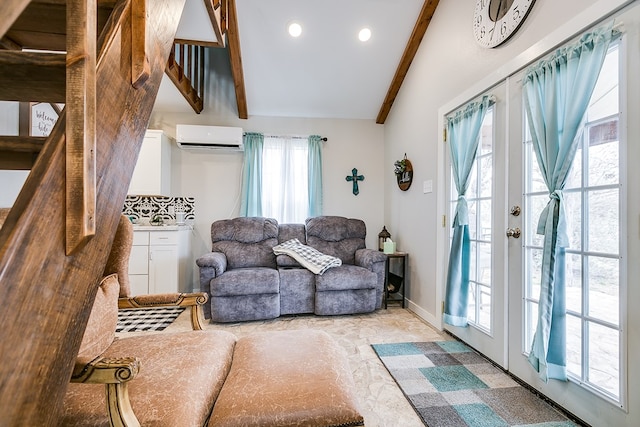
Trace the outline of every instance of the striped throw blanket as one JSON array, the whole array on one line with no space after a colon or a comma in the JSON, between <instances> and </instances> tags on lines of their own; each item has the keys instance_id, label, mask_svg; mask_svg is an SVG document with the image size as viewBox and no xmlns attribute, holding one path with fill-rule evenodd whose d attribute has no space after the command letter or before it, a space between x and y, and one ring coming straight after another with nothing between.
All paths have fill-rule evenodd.
<instances>
[{"instance_id":1,"label":"striped throw blanket","mask_svg":"<svg viewBox=\"0 0 640 427\"><path fill-rule=\"evenodd\" d=\"M332 267L340 266L342 263L341 259L328 255L322 253L307 245L303 245L299 240L294 238L273 247L273 251L277 255L285 254L290 256L303 266L315 274L321 275L328 269Z\"/></svg>"}]
</instances>

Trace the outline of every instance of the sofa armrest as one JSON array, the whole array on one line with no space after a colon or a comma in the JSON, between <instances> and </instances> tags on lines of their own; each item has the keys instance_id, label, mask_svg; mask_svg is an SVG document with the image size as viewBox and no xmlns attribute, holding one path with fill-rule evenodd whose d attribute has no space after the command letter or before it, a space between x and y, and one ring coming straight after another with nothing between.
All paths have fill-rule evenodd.
<instances>
[{"instance_id":1,"label":"sofa armrest","mask_svg":"<svg viewBox=\"0 0 640 427\"><path fill-rule=\"evenodd\" d=\"M197 266L199 267L200 285L200 290L209 292L210 287L210 280L221 275L226 271L227 265L227 260L225 255L220 252L210 252L199 257L196 261Z\"/></svg>"},{"instance_id":2,"label":"sofa armrest","mask_svg":"<svg viewBox=\"0 0 640 427\"><path fill-rule=\"evenodd\" d=\"M193 330L203 330L203 315L201 306L205 304L208 299L208 295L203 292L196 293L176 293L160 294L142 295L126 298L120 298L118 301L118 309L144 308L171 307L190 307L191 313L191 321Z\"/></svg>"},{"instance_id":3,"label":"sofa armrest","mask_svg":"<svg viewBox=\"0 0 640 427\"><path fill-rule=\"evenodd\" d=\"M71 382L97 384L105 384L106 392L106 398L108 415L110 420L110 425L115 426L140 427L140 423L135 415L131 406L128 394L128 381L132 380L138 373L140 368L140 363L138 359L131 357L123 358L107 358L97 359L86 364L81 362L76 362L74 369L74 373L71 378Z\"/></svg>"},{"instance_id":4,"label":"sofa armrest","mask_svg":"<svg viewBox=\"0 0 640 427\"><path fill-rule=\"evenodd\" d=\"M197 266L199 267L202 272L203 269L210 270L210 276L209 280L218 276L219 276L225 272L227 267L227 260L225 254L218 252L210 252L199 257L196 261Z\"/></svg>"},{"instance_id":5,"label":"sofa armrest","mask_svg":"<svg viewBox=\"0 0 640 427\"><path fill-rule=\"evenodd\" d=\"M376 250L370 249L357 249L355 255L355 261L356 265L366 268L374 272L374 264L381 262L386 262L386 255L382 252Z\"/></svg>"}]
</instances>

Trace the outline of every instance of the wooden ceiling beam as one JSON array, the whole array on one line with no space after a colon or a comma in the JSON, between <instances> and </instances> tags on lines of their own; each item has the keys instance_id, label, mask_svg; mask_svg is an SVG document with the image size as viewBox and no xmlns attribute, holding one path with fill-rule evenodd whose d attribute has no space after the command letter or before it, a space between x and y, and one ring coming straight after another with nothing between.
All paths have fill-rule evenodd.
<instances>
[{"instance_id":1,"label":"wooden ceiling beam","mask_svg":"<svg viewBox=\"0 0 640 427\"><path fill-rule=\"evenodd\" d=\"M437 7L439 0L425 0L418 18L403 54L385 98L377 116L376 123L380 124L384 124L408 71Z\"/></svg>"},{"instance_id":2,"label":"wooden ceiling beam","mask_svg":"<svg viewBox=\"0 0 640 427\"><path fill-rule=\"evenodd\" d=\"M228 0L227 9L228 22L227 35L227 42L231 66L231 70L234 82L238 115L242 119L248 119L248 113L242 63L236 8L235 0Z\"/></svg>"},{"instance_id":3,"label":"wooden ceiling beam","mask_svg":"<svg viewBox=\"0 0 640 427\"><path fill-rule=\"evenodd\" d=\"M66 56L61 54L27 52L10 50L0 50L0 74L3 80L0 86L0 99L10 101L35 101L59 103L64 103L66 94Z\"/></svg>"}]
</instances>

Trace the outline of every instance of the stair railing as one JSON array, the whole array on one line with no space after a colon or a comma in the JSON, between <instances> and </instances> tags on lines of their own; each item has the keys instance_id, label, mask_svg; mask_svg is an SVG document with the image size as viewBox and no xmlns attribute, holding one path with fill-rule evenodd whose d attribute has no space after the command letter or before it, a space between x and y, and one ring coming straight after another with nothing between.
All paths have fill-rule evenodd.
<instances>
[{"instance_id":1,"label":"stair railing","mask_svg":"<svg viewBox=\"0 0 640 427\"><path fill-rule=\"evenodd\" d=\"M173 49L170 54L165 72L173 82L190 105L198 115L203 109L204 87L204 79L205 47L180 43L175 43Z\"/></svg>"}]
</instances>

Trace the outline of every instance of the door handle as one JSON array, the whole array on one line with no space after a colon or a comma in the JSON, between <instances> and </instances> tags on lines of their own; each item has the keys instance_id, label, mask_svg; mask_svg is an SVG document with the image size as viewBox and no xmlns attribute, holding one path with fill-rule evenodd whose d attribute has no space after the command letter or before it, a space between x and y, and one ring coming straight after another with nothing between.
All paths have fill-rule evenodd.
<instances>
[{"instance_id":1,"label":"door handle","mask_svg":"<svg viewBox=\"0 0 640 427\"><path fill-rule=\"evenodd\" d=\"M516 227L517 228L507 228L506 232L506 236L508 237L519 238L521 234L521 230L520 229Z\"/></svg>"}]
</instances>

